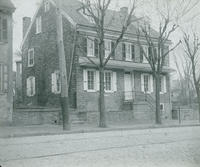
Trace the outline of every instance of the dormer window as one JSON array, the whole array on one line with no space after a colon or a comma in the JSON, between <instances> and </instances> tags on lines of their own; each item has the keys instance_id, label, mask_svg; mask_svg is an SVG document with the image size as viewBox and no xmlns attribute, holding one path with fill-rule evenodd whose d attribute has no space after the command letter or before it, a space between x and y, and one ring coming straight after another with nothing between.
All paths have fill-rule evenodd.
<instances>
[{"instance_id":1,"label":"dormer window","mask_svg":"<svg viewBox=\"0 0 200 167\"><path fill-rule=\"evenodd\" d=\"M8 24L7 26L8 22L7 24L7 18L0 15L0 42L7 42L8 38Z\"/></svg>"},{"instance_id":2,"label":"dormer window","mask_svg":"<svg viewBox=\"0 0 200 167\"><path fill-rule=\"evenodd\" d=\"M50 7L50 4L48 0L45 0L44 3L44 10L45 12L49 11Z\"/></svg>"},{"instance_id":3,"label":"dormer window","mask_svg":"<svg viewBox=\"0 0 200 167\"><path fill-rule=\"evenodd\" d=\"M42 22L41 17L42 16L38 16L36 19L36 34L43 32L42 31L42 25L41 20Z\"/></svg>"}]
</instances>

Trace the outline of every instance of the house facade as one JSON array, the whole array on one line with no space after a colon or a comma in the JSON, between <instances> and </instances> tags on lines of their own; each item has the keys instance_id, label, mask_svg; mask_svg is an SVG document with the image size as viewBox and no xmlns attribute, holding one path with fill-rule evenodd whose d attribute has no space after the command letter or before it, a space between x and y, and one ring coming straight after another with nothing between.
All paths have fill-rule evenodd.
<instances>
[{"instance_id":1,"label":"house facade","mask_svg":"<svg viewBox=\"0 0 200 167\"><path fill-rule=\"evenodd\" d=\"M13 73L12 72L12 13L13 13L15 9L13 5L10 0L1 0L0 3L0 125L3 125L8 124L12 122L13 100L12 86L13 82L12 77Z\"/></svg>"},{"instance_id":2,"label":"house facade","mask_svg":"<svg viewBox=\"0 0 200 167\"><path fill-rule=\"evenodd\" d=\"M43 0L31 22L29 18L23 18L24 32L24 38L22 44L22 68L23 102L28 105L36 106L59 107L60 105L59 99L61 90L60 86L59 65L59 60L56 39L56 6L57 2L53 0ZM155 110L155 87L150 66L144 56L137 42L135 25L131 25L126 33L122 42L120 43L106 66L104 84L105 82L105 103L107 112L120 112L124 111L124 115L128 111L132 113L135 120L140 119L154 120ZM84 10L79 1L66 0L68 1L63 1L62 10L64 46L66 57L66 64L68 75L70 79L69 88L69 96L71 108L78 112L88 112L86 113L98 112L99 80L99 71L94 65L91 60L97 64L99 63L98 54L97 35L95 32L93 21L83 14ZM105 59L109 54L113 46L113 43L119 34L121 25L119 20L128 10L125 8L121 8L121 11L108 11L106 22L110 23L111 16L115 16L111 24L106 24L105 31ZM169 57L167 57L163 71L161 82L161 106L162 114L164 119L171 119L170 78ZM144 50L148 53L148 47L144 40ZM166 51L169 46L165 46ZM156 38L156 32L153 31Z\"/></svg>"}]
</instances>

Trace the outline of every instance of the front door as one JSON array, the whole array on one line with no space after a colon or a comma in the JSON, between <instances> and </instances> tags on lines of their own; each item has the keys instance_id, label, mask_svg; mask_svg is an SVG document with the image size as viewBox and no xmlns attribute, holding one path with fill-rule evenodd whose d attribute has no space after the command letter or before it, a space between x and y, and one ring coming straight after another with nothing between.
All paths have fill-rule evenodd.
<instances>
[{"instance_id":1,"label":"front door","mask_svg":"<svg viewBox=\"0 0 200 167\"><path fill-rule=\"evenodd\" d=\"M125 96L125 100L131 100L132 98L132 89L131 78L131 74L129 73L125 73L124 78L124 86Z\"/></svg>"}]
</instances>

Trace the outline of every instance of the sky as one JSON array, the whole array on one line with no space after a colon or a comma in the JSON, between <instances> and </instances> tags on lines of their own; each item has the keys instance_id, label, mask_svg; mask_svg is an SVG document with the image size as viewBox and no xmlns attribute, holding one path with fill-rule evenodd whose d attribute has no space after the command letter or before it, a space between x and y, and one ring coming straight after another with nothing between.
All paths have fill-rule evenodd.
<instances>
[{"instance_id":1,"label":"sky","mask_svg":"<svg viewBox=\"0 0 200 167\"><path fill-rule=\"evenodd\" d=\"M38 6L41 1L42 0L12 0L16 8L16 10L13 16L14 27L13 42L13 51L14 53L19 50L20 50L20 45L22 41L22 18L26 16L30 17L32 18ZM184 31L190 31L191 29L191 24L193 29L199 33L200 27L200 3L198 3L183 19L179 22L181 26L181 29L184 29ZM139 4L139 8L137 8L136 15L136 16L140 16L147 15L151 18L151 23L153 27L157 28L159 22L155 12L151 10L152 0L145 0L146 4ZM113 0L113 2L111 6L111 8L116 9L118 9L123 6L127 6L129 4L130 0ZM175 44L181 38L182 34L180 30L176 32L170 37L171 42ZM180 45L180 47L176 49L175 54L177 55L182 54L182 48ZM171 1L175 4L172 6L174 6L178 5L175 3L179 1L177 0L159 0L159 2L162 2ZM171 63L170 63L173 68L175 68L175 64L174 63L173 58L171 58ZM198 0L186 0L186 2L192 2L189 4L191 4ZM14 54L14 61L18 59ZM176 10L172 8L171 11L172 11ZM139 2L143 1L144 0L139 0Z\"/></svg>"}]
</instances>

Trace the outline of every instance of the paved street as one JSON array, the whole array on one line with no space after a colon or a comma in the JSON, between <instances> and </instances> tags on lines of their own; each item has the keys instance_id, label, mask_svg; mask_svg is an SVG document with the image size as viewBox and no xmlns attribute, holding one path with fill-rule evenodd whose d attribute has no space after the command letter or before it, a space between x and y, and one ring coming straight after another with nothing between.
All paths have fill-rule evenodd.
<instances>
[{"instance_id":1,"label":"paved street","mask_svg":"<svg viewBox=\"0 0 200 167\"><path fill-rule=\"evenodd\" d=\"M108 132L88 133L72 134L52 135L48 136L26 137L0 139L0 163L2 167L34 167L38 166L45 167L65 167L63 166L72 167L76 166L93 167L100 166L104 167L109 166L118 167L166 167L200 167L200 129L199 125L194 127L168 128L136 130L129 130Z\"/></svg>"}]
</instances>

